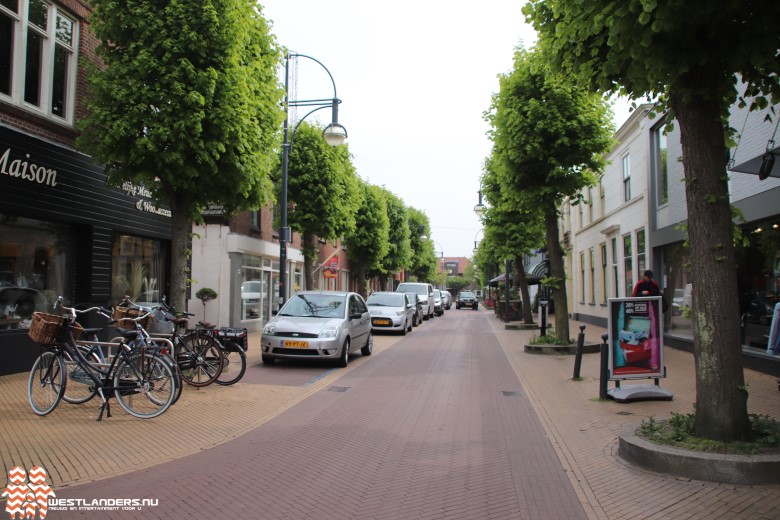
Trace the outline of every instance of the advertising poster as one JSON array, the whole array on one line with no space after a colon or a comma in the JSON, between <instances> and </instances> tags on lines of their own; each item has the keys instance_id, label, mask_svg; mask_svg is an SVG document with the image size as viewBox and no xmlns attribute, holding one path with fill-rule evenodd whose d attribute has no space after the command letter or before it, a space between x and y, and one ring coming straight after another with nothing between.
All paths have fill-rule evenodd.
<instances>
[{"instance_id":1,"label":"advertising poster","mask_svg":"<svg viewBox=\"0 0 780 520\"><path fill-rule=\"evenodd\" d=\"M609 299L609 367L612 379L632 379L664 377L663 350L663 320L661 302L661 297L653 297Z\"/></svg>"}]
</instances>

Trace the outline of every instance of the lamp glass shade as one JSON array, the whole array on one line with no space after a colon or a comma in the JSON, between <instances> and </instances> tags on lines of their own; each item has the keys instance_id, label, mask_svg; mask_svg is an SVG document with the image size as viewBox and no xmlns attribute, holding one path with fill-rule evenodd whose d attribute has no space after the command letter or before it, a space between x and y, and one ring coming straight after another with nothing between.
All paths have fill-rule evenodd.
<instances>
[{"instance_id":1,"label":"lamp glass shade","mask_svg":"<svg viewBox=\"0 0 780 520\"><path fill-rule=\"evenodd\" d=\"M485 205L480 203L476 205L473 209L476 215L480 217L484 214L486 210L486 206Z\"/></svg>"},{"instance_id":2,"label":"lamp glass shade","mask_svg":"<svg viewBox=\"0 0 780 520\"><path fill-rule=\"evenodd\" d=\"M330 123L323 131L323 137L328 145L333 146L337 146L342 145L347 136L347 132L345 128L338 123Z\"/></svg>"}]
</instances>

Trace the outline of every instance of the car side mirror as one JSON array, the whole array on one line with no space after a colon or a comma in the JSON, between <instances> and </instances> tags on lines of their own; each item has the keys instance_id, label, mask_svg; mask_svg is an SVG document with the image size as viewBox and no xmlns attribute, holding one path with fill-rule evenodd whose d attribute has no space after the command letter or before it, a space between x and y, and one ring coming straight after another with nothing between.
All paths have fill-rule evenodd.
<instances>
[{"instance_id":1,"label":"car side mirror","mask_svg":"<svg viewBox=\"0 0 780 520\"><path fill-rule=\"evenodd\" d=\"M271 311L272 316L277 316L279 312L279 311L275 309Z\"/></svg>"},{"instance_id":2,"label":"car side mirror","mask_svg":"<svg viewBox=\"0 0 780 520\"><path fill-rule=\"evenodd\" d=\"M358 312L357 312L350 314L350 319L361 319L362 317L362 313Z\"/></svg>"}]
</instances>

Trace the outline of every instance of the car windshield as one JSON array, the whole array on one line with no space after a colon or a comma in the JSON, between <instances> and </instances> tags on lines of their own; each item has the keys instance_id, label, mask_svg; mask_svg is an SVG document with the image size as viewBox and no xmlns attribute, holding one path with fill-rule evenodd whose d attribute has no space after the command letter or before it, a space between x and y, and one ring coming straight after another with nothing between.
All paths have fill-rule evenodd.
<instances>
[{"instance_id":1,"label":"car windshield","mask_svg":"<svg viewBox=\"0 0 780 520\"><path fill-rule=\"evenodd\" d=\"M375 293L370 295L366 302L367 306L377 306L400 307L404 307L404 295L401 293Z\"/></svg>"},{"instance_id":2,"label":"car windshield","mask_svg":"<svg viewBox=\"0 0 780 520\"><path fill-rule=\"evenodd\" d=\"M296 294L284 305L278 316L308 317L325 318L345 318L345 295L317 294Z\"/></svg>"},{"instance_id":3,"label":"car windshield","mask_svg":"<svg viewBox=\"0 0 780 520\"><path fill-rule=\"evenodd\" d=\"M473 298L474 296L474 294L470 292L464 292L460 293L461 297L466 298Z\"/></svg>"},{"instance_id":4,"label":"car windshield","mask_svg":"<svg viewBox=\"0 0 780 520\"><path fill-rule=\"evenodd\" d=\"M424 284L400 284L397 291L413 292L419 295L428 295L428 287Z\"/></svg>"}]
</instances>

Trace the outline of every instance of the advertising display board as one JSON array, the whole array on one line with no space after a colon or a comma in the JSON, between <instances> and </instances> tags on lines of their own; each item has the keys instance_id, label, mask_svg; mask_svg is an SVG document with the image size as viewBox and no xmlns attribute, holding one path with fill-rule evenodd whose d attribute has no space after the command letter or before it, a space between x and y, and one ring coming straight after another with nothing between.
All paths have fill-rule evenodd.
<instances>
[{"instance_id":1,"label":"advertising display board","mask_svg":"<svg viewBox=\"0 0 780 520\"><path fill-rule=\"evenodd\" d=\"M609 367L611 380L657 378L665 376L663 357L663 321L661 296L652 297L609 299L609 314L608 318L609 338Z\"/></svg>"}]
</instances>

